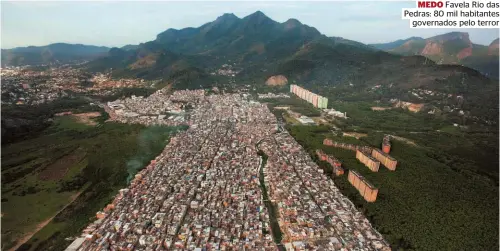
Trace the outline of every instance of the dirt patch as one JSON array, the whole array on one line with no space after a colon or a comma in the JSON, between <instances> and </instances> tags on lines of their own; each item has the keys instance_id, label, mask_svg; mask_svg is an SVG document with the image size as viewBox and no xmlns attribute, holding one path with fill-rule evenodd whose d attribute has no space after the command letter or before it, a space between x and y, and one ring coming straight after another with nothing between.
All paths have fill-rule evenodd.
<instances>
[{"instance_id":1,"label":"dirt patch","mask_svg":"<svg viewBox=\"0 0 500 251\"><path fill-rule=\"evenodd\" d=\"M413 141L402 137L391 135L391 138L393 138L399 141L401 141L406 143L410 145L417 146L417 144Z\"/></svg>"},{"instance_id":2,"label":"dirt patch","mask_svg":"<svg viewBox=\"0 0 500 251\"><path fill-rule=\"evenodd\" d=\"M404 109L407 109L412 112L418 112L426 105L424 104L418 104L407 102L402 101L398 101L394 103L394 107L398 108L400 107Z\"/></svg>"},{"instance_id":3,"label":"dirt patch","mask_svg":"<svg viewBox=\"0 0 500 251\"><path fill-rule=\"evenodd\" d=\"M48 166L39 174L39 178L43 180L59 180L63 178L66 174L71 166L79 162L84 158L86 154L84 150L79 148L73 152L57 160Z\"/></svg>"},{"instance_id":4,"label":"dirt patch","mask_svg":"<svg viewBox=\"0 0 500 251\"><path fill-rule=\"evenodd\" d=\"M67 112L63 112L55 114L55 116L63 116L70 115L73 113L70 111L65 111Z\"/></svg>"},{"instance_id":5,"label":"dirt patch","mask_svg":"<svg viewBox=\"0 0 500 251\"><path fill-rule=\"evenodd\" d=\"M278 76L273 76L269 78L266 82L266 85L271 86L282 86L287 84L288 82L287 78L285 76L281 75L276 75Z\"/></svg>"},{"instance_id":6,"label":"dirt patch","mask_svg":"<svg viewBox=\"0 0 500 251\"><path fill-rule=\"evenodd\" d=\"M343 136L353 137L357 139L361 138L362 137L366 137L367 135L368 134L353 132L345 132L344 131Z\"/></svg>"},{"instance_id":7,"label":"dirt patch","mask_svg":"<svg viewBox=\"0 0 500 251\"><path fill-rule=\"evenodd\" d=\"M390 109L393 109L390 107L379 107L373 106L375 107L371 107L372 111L382 111Z\"/></svg>"},{"instance_id":8,"label":"dirt patch","mask_svg":"<svg viewBox=\"0 0 500 251\"><path fill-rule=\"evenodd\" d=\"M88 112L90 113L85 113L75 114L71 115L79 122L88 125L96 125L97 123L91 119L94 118L101 116L100 112Z\"/></svg>"},{"instance_id":9,"label":"dirt patch","mask_svg":"<svg viewBox=\"0 0 500 251\"><path fill-rule=\"evenodd\" d=\"M133 70L138 69L149 67L155 64L157 59L159 55L157 54L151 54L149 55L139 59L135 62L133 64L129 65L129 68Z\"/></svg>"}]
</instances>

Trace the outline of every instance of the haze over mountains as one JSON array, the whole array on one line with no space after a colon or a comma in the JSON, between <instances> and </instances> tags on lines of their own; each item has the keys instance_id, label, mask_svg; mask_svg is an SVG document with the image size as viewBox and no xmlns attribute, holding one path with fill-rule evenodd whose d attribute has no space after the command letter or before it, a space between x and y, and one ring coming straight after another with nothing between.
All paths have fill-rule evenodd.
<instances>
[{"instance_id":1,"label":"haze over mountains","mask_svg":"<svg viewBox=\"0 0 500 251\"><path fill-rule=\"evenodd\" d=\"M90 60L106 55L110 48L101 46L86 45L78 44L56 43L45 46L37 46L19 47L11 49L1 49L2 54L1 59L2 66L40 65L42 64L61 63L67 63Z\"/></svg>"},{"instance_id":2,"label":"haze over mountains","mask_svg":"<svg viewBox=\"0 0 500 251\"><path fill-rule=\"evenodd\" d=\"M476 44L471 41L468 33L458 32L453 32L436 36L425 39L420 37L413 37L403 40L398 40L393 42L380 44L372 44L371 46L382 50L403 55L423 55L441 64L460 64L477 70L493 78L498 78L498 70L499 66L498 53L499 39L494 40L489 46Z\"/></svg>"}]
</instances>

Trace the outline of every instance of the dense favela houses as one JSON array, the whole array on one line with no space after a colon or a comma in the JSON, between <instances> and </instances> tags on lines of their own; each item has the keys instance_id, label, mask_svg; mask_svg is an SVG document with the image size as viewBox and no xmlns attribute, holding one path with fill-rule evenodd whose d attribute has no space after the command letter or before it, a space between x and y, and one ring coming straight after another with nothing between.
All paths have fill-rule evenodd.
<instances>
[{"instance_id":1,"label":"dense favela houses","mask_svg":"<svg viewBox=\"0 0 500 251\"><path fill-rule=\"evenodd\" d=\"M177 134L154 161L135 176L128 188L122 189L112 202L96 214L96 218L71 245L67 250L277 250L278 243L274 242L272 232L283 232L282 246L289 250L390 250L387 243L369 222L339 190L330 178L319 172L319 168L297 142L285 131L280 128L276 119L267 106L251 100L240 94L205 95L203 91L178 91L168 96L160 91L148 97L133 100L111 102L115 107L126 111L114 114L114 119L125 123L162 124L184 124L190 126L187 131ZM178 101L190 102L192 109L185 111L184 120L164 122L165 118L137 116L133 117L123 116L127 112L155 114L152 109L180 109ZM276 206L276 215L271 215L263 199L266 195ZM279 226L271 226L270 217L278 217ZM268 158L263 162L262 152Z\"/></svg>"}]
</instances>

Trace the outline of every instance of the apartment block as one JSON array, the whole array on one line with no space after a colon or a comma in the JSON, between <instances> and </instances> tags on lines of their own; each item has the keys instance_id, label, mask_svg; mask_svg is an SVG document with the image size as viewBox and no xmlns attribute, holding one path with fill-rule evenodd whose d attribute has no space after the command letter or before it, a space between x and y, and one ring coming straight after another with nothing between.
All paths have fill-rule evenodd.
<instances>
[{"instance_id":1,"label":"apartment block","mask_svg":"<svg viewBox=\"0 0 500 251\"><path fill-rule=\"evenodd\" d=\"M359 192L367 202L375 202L378 194L378 188L376 188L362 176L360 174L353 170L349 170L348 179L348 180Z\"/></svg>"},{"instance_id":2,"label":"apartment block","mask_svg":"<svg viewBox=\"0 0 500 251\"><path fill-rule=\"evenodd\" d=\"M386 167L390 170L395 171L397 163L397 160L385 153L381 150L377 149L373 149L371 155L372 153L372 157L376 159Z\"/></svg>"},{"instance_id":3,"label":"apartment block","mask_svg":"<svg viewBox=\"0 0 500 251\"><path fill-rule=\"evenodd\" d=\"M368 154L359 150L356 150L356 157L359 161L367 166L370 170L374 172L378 172L380 164L380 162L379 161Z\"/></svg>"}]
</instances>

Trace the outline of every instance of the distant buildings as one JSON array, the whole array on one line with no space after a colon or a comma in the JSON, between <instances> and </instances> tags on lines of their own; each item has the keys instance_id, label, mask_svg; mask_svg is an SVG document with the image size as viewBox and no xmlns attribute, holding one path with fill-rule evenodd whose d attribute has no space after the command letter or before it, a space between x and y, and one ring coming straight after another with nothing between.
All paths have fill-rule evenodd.
<instances>
[{"instance_id":1,"label":"distant buildings","mask_svg":"<svg viewBox=\"0 0 500 251\"><path fill-rule=\"evenodd\" d=\"M372 151L372 147L366 146L360 146L346 143L336 142L330 139L327 138L323 140L323 144L327 146L330 146L354 151L358 150L367 152L371 152Z\"/></svg>"},{"instance_id":2,"label":"distant buildings","mask_svg":"<svg viewBox=\"0 0 500 251\"><path fill-rule=\"evenodd\" d=\"M290 92L294 93L296 95L300 98L310 103L315 107L323 109L326 109L328 104L328 99L319 95L313 93L299 86L295 85L291 85L290 88Z\"/></svg>"},{"instance_id":3,"label":"distant buildings","mask_svg":"<svg viewBox=\"0 0 500 251\"><path fill-rule=\"evenodd\" d=\"M301 117L297 118L298 121L303 124L315 124L315 122L310 118L306 116L299 116Z\"/></svg>"},{"instance_id":4,"label":"distant buildings","mask_svg":"<svg viewBox=\"0 0 500 251\"><path fill-rule=\"evenodd\" d=\"M260 99L264 99L281 98L290 98L290 96L286 94L282 93L276 94L270 93L266 93L268 94L258 94L258 98Z\"/></svg>"},{"instance_id":5,"label":"distant buildings","mask_svg":"<svg viewBox=\"0 0 500 251\"><path fill-rule=\"evenodd\" d=\"M323 110L325 113L334 117L347 118L346 112L344 112L336 111L336 110L332 108L333 109L325 109Z\"/></svg>"}]
</instances>

